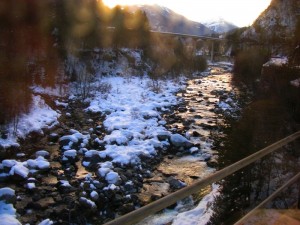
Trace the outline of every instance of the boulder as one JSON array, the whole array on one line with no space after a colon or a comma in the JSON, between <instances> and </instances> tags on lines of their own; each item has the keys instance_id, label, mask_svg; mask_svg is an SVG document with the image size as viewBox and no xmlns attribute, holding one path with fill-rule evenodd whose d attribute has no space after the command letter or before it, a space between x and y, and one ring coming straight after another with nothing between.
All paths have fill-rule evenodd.
<instances>
[{"instance_id":1,"label":"boulder","mask_svg":"<svg viewBox=\"0 0 300 225\"><path fill-rule=\"evenodd\" d=\"M80 205L81 205L85 208L92 211L92 212L96 212L97 210L97 205L91 200L84 197L80 197L79 201Z\"/></svg>"},{"instance_id":2,"label":"boulder","mask_svg":"<svg viewBox=\"0 0 300 225\"><path fill-rule=\"evenodd\" d=\"M167 131L160 131L162 132L158 132L157 136L158 140L162 141L165 140L169 139L170 137L170 133Z\"/></svg>"},{"instance_id":3,"label":"boulder","mask_svg":"<svg viewBox=\"0 0 300 225\"><path fill-rule=\"evenodd\" d=\"M12 189L8 187L5 187L0 189L0 201L4 201L8 204L14 204L16 201L15 190Z\"/></svg>"},{"instance_id":4,"label":"boulder","mask_svg":"<svg viewBox=\"0 0 300 225\"><path fill-rule=\"evenodd\" d=\"M175 146L176 147L186 147L188 148L193 146L193 143L188 140L188 139L183 136L179 134L172 134L170 138L171 144Z\"/></svg>"}]
</instances>

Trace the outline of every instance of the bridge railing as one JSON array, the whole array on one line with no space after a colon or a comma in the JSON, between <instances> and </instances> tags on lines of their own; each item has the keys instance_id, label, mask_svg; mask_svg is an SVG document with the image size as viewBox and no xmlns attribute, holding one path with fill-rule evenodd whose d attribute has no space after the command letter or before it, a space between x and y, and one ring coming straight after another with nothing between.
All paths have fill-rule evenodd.
<instances>
[{"instance_id":1,"label":"bridge railing","mask_svg":"<svg viewBox=\"0 0 300 225\"><path fill-rule=\"evenodd\" d=\"M250 224L246 222L250 219L253 217L258 217L257 213L262 209L266 206L265 205L269 203L274 199L286 189L294 184L300 180L300 172L299 172L279 188L275 191L268 197L257 206L249 212L239 220L238 221L233 224L235 225L237 225ZM299 207L299 195L297 200L298 202L298 209ZM265 214L261 215L264 216L264 215ZM298 222L297 224L299 224Z\"/></svg>"},{"instance_id":2,"label":"bridge railing","mask_svg":"<svg viewBox=\"0 0 300 225\"><path fill-rule=\"evenodd\" d=\"M180 200L198 192L203 188L215 182L219 181L228 176L245 167L267 155L299 138L300 136L300 131L299 131L287 137L282 139L267 147L243 159L227 167L220 170L209 176L175 192L162 198L147 205L118 218L105 224L106 225L131 225L136 223L144 219L149 216L158 212L163 209L164 209Z\"/></svg>"}]
</instances>

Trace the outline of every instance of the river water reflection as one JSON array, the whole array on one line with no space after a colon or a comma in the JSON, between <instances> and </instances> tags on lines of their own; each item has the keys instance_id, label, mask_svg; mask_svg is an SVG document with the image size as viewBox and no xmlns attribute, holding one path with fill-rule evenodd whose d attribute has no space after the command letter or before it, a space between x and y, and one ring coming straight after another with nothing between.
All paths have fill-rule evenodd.
<instances>
[{"instance_id":1,"label":"river water reflection","mask_svg":"<svg viewBox=\"0 0 300 225\"><path fill-rule=\"evenodd\" d=\"M154 173L154 176L146 180L141 197L146 203L153 195L159 198L169 193L171 188L167 181L174 179L189 185L200 179L202 179L215 171L213 167L217 163L218 151L213 149L213 139L212 137L214 132L221 132L220 129L224 124L224 114L231 114L233 117L238 108L235 96L239 93L232 83L231 67L227 64L225 65L219 65L211 66L210 71L204 75L188 80L186 90L182 93L177 94L183 101L174 114L182 119L168 125L171 131L175 132L179 130L185 132L185 136L191 140L196 146L183 154L171 155L166 156L161 164L159 165ZM195 200L209 192L210 188L199 193ZM158 224L150 220L145 224ZM156 216L154 221L159 221Z\"/></svg>"}]
</instances>

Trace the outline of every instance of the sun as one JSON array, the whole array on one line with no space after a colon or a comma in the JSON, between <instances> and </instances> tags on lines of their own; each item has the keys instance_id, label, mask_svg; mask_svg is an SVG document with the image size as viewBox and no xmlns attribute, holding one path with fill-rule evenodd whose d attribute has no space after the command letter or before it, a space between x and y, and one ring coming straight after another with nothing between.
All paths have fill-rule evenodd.
<instances>
[{"instance_id":1,"label":"sun","mask_svg":"<svg viewBox=\"0 0 300 225\"><path fill-rule=\"evenodd\" d=\"M112 8L116 6L117 5L128 5L145 4L156 4L154 3L158 1L152 0L103 0L103 3L109 7Z\"/></svg>"}]
</instances>

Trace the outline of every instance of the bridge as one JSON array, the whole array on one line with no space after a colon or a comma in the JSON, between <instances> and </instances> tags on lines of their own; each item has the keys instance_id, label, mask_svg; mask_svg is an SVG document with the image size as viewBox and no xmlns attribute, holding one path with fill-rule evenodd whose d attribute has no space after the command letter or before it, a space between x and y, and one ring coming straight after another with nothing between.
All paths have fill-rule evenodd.
<instances>
[{"instance_id":1,"label":"bridge","mask_svg":"<svg viewBox=\"0 0 300 225\"><path fill-rule=\"evenodd\" d=\"M207 40L211 40L218 41L225 40L224 38L208 36L196 35L180 33L169 32L165 32L159 31L150 30L151 33L156 34L167 36L178 37L191 38L196 39Z\"/></svg>"},{"instance_id":2,"label":"bridge","mask_svg":"<svg viewBox=\"0 0 300 225\"><path fill-rule=\"evenodd\" d=\"M199 192L203 188L213 183L221 180L256 161L261 159L266 156L300 138L300 131L286 137L267 147L235 163L227 167L216 172L210 176L199 181L191 185L181 189L175 192L136 210L105 224L106 225L131 225L136 223L144 219L149 216L162 210L182 199ZM299 166L296 175L275 191L268 197L256 207L249 212L245 216L235 223L235 225L241 225L246 223L244 222L252 218L256 218L265 205L281 193L285 189L298 181L299 182L300 177ZM299 220L292 224L300 224L300 189L299 191L299 196L296 196L297 203L298 207L295 211ZM266 212L259 219L258 224L269 224L266 222L259 223L262 221L268 221L269 218L266 217ZM284 217L285 221L279 218L278 219L276 224L287 224L286 222L290 218L288 217ZM266 210L267 213L281 213L279 210L271 211ZM255 224L254 222L249 224Z\"/></svg>"},{"instance_id":3,"label":"bridge","mask_svg":"<svg viewBox=\"0 0 300 225\"><path fill-rule=\"evenodd\" d=\"M212 62L214 58L215 45L215 42L219 42L227 40L221 37L216 37L200 35L186 34L182 33L168 32L158 31L150 30L151 33L154 34L162 36L174 37L189 38L195 39L198 40L210 40L211 42L211 49L210 54L211 52L210 59Z\"/></svg>"},{"instance_id":4,"label":"bridge","mask_svg":"<svg viewBox=\"0 0 300 225\"><path fill-rule=\"evenodd\" d=\"M225 42L226 39L221 37L216 37L201 35L187 34L183 33L169 32L158 31L154 30L150 30L150 33L159 36L170 37L174 37L174 38L178 37L183 38L190 38L196 40L202 40L207 41L205 40L211 41L210 60L213 61L214 57L215 46L215 42ZM115 27L107 27L107 30L111 31L109 32L113 32L115 31Z\"/></svg>"}]
</instances>

